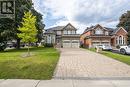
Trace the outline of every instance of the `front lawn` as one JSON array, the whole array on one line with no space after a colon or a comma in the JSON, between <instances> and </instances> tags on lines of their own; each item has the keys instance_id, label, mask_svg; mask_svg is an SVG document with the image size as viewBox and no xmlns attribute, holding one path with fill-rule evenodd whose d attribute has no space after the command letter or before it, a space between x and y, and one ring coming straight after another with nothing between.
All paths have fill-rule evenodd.
<instances>
[{"instance_id":1,"label":"front lawn","mask_svg":"<svg viewBox=\"0 0 130 87\"><path fill-rule=\"evenodd\" d=\"M117 60L127 64L130 65L130 56L129 55L125 55L114 53L107 51L102 51L99 53L109 57ZM93 49L88 49L91 51L96 52L96 50L92 48Z\"/></svg>"},{"instance_id":2,"label":"front lawn","mask_svg":"<svg viewBox=\"0 0 130 87\"><path fill-rule=\"evenodd\" d=\"M42 48L32 48L30 49L32 53L33 54L34 54L33 56L26 58L22 58L22 55L26 53L27 49L26 48L19 50L14 49L10 50L8 50L5 52L1 52L0 55L0 79L51 79L55 68L60 55L58 51L56 49L52 48L44 48L40 47Z\"/></svg>"}]
</instances>

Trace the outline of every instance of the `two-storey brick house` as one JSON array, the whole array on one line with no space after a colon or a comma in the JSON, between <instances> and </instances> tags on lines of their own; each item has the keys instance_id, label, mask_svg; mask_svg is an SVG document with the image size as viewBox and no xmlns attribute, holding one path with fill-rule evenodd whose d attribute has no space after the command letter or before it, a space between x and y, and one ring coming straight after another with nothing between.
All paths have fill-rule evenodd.
<instances>
[{"instance_id":1,"label":"two-storey brick house","mask_svg":"<svg viewBox=\"0 0 130 87\"><path fill-rule=\"evenodd\" d=\"M80 39L80 44L84 46L84 47L88 47L89 48L94 47L101 44L108 45L116 46L119 45L126 45L127 43L127 31L123 28L122 27L115 29L104 27L98 24L96 26L92 26L87 28L84 32L85 33L81 34Z\"/></svg>"}]
</instances>

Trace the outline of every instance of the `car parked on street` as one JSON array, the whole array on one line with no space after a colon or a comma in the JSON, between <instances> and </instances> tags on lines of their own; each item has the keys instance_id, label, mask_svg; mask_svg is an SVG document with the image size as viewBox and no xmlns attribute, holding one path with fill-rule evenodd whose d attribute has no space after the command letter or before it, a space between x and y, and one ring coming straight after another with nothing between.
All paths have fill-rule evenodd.
<instances>
[{"instance_id":1,"label":"car parked on street","mask_svg":"<svg viewBox=\"0 0 130 87\"><path fill-rule=\"evenodd\" d=\"M95 47L100 49L109 51L113 49L112 48L111 45L98 45Z\"/></svg>"},{"instance_id":2,"label":"car parked on street","mask_svg":"<svg viewBox=\"0 0 130 87\"><path fill-rule=\"evenodd\" d=\"M120 46L120 53L123 54L130 54L130 45L126 46Z\"/></svg>"}]
</instances>

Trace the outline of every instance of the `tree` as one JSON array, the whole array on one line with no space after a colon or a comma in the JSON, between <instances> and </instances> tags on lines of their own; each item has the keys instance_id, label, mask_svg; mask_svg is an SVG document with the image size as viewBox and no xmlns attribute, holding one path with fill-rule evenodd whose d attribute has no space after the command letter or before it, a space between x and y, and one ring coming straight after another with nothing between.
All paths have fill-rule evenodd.
<instances>
[{"instance_id":1,"label":"tree","mask_svg":"<svg viewBox=\"0 0 130 87\"><path fill-rule=\"evenodd\" d=\"M120 21L118 25L116 26L119 27L123 27L127 30L125 31L128 31L128 44L130 44L130 11L127 11L127 13L122 14L121 18L120 16Z\"/></svg>"},{"instance_id":2,"label":"tree","mask_svg":"<svg viewBox=\"0 0 130 87\"><path fill-rule=\"evenodd\" d=\"M12 39L14 35L13 33L14 33L13 23L14 21L8 18L1 18L0 21L0 51L4 51L4 49L5 49L7 45L7 41Z\"/></svg>"},{"instance_id":3,"label":"tree","mask_svg":"<svg viewBox=\"0 0 130 87\"><path fill-rule=\"evenodd\" d=\"M32 0L16 0L16 10L15 8L16 12L15 18L16 16L15 21L16 22L15 25L16 26L15 33L16 31L14 39L17 39L17 49L21 48L20 47L20 39L21 38L17 37L17 33L20 33L20 30L19 32L17 28L19 28L17 27L21 25L21 22L24 15L24 12L32 10L31 11L34 16L36 16L36 27L38 31L37 38L38 36L38 42L40 42L43 36L42 37L43 33L44 32L42 32L44 28L43 26L41 29L40 25L42 22L41 23L42 17L42 15L36 11L33 7L33 5ZM44 25L43 23L42 25Z\"/></svg>"},{"instance_id":4,"label":"tree","mask_svg":"<svg viewBox=\"0 0 130 87\"><path fill-rule=\"evenodd\" d=\"M19 32L17 28L21 25L21 22L24 15L24 12L28 11L32 9L32 4L33 6L32 1L33 0L15 0L16 5L15 3L16 6L14 7L16 7L15 12L16 12L15 17L15 31L14 36L15 34L14 39L18 40L17 41L17 49L21 48L20 47L20 39L21 38L17 37L17 33L20 33L20 30Z\"/></svg>"},{"instance_id":5,"label":"tree","mask_svg":"<svg viewBox=\"0 0 130 87\"><path fill-rule=\"evenodd\" d=\"M37 33L37 30L35 25L36 23L36 16L32 16L34 15L30 12L25 12L24 15L23 19L22 26L17 29L22 33L19 33L17 34L19 38L21 38L23 42L28 43L28 55L30 55L30 53L29 49L30 43L35 42L37 41L36 37Z\"/></svg>"}]
</instances>

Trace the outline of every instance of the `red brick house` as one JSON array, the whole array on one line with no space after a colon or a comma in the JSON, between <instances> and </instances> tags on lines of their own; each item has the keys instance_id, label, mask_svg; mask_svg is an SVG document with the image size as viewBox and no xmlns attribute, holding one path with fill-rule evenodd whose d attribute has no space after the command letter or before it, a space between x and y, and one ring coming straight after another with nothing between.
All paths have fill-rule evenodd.
<instances>
[{"instance_id":1,"label":"red brick house","mask_svg":"<svg viewBox=\"0 0 130 87\"><path fill-rule=\"evenodd\" d=\"M85 47L91 48L92 47L96 47L94 46L102 44L109 45L110 45L114 47L120 45L126 45L127 43L127 31L122 27L115 29L104 27L98 24L96 26L92 26L87 28L84 32L85 33L81 34L80 39L80 44L84 46Z\"/></svg>"}]
</instances>

